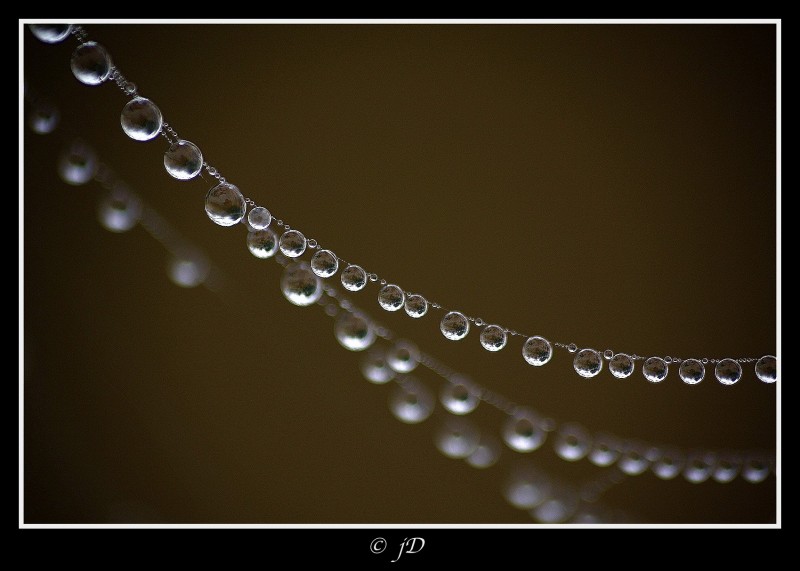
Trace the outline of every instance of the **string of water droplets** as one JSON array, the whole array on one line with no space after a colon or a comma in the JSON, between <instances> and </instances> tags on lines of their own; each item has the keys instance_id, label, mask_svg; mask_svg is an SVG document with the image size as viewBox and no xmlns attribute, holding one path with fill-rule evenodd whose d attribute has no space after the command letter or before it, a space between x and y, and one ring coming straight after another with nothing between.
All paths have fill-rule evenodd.
<instances>
[{"instance_id":1,"label":"string of water droplets","mask_svg":"<svg viewBox=\"0 0 800 571\"><path fill-rule=\"evenodd\" d=\"M309 271L321 278L332 278L343 265L339 280L348 291L364 290L368 282L379 283L378 303L385 311L403 310L412 318L422 318L431 309L445 312L438 325L445 338L456 341L464 339L472 326L482 328L479 338L482 346L488 351L500 351L507 345L509 337L523 337L522 354L525 361L536 368L549 363L555 347L573 354L573 368L580 377L589 378L599 375L606 360L612 376L619 379L630 377L641 360L641 371L647 382L658 383L667 378L671 364L678 365L678 375L685 384L694 385L705 379L706 365L714 365L714 376L723 385L735 385L743 376L742 364L754 364L755 377L767 384L777 381L777 361L775 356L727 358L660 356L645 356L606 349L602 352L590 347L581 348L574 343L552 342L542 336L525 333L483 320L429 301L421 294L406 290L355 263L349 263L280 219L274 219L269 210L248 197L205 160L199 147L190 141L180 138L174 128L164 121L160 109L150 100L139 95L135 84L127 80L114 64L105 47L89 39L83 26L66 24L47 25L39 24L30 26L35 36L45 43L58 43L72 34L79 43L71 57L71 67L76 79L87 85L98 85L110 79L131 99L123 108L120 121L124 132L134 140L147 141L162 135L170 145L164 156L165 170L177 180L190 180L204 171L219 181L205 196L205 210L210 219L221 226L231 226L246 221L251 231L248 242L251 252L260 257L270 257L279 249L288 258L299 258L308 250L313 252ZM280 239L271 228L282 228Z\"/></svg>"}]
</instances>

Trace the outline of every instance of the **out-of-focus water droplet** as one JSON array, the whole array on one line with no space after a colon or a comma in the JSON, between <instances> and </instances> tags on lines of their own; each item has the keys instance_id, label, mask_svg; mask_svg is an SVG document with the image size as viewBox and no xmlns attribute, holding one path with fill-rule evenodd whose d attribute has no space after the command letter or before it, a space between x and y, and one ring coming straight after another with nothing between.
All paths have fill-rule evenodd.
<instances>
[{"instance_id":1,"label":"out-of-focus water droplet","mask_svg":"<svg viewBox=\"0 0 800 571\"><path fill-rule=\"evenodd\" d=\"M454 414L461 415L470 413L478 406L479 400L476 390L470 381L463 377L457 376L450 379L443 387L441 392L440 399L444 407L450 412Z\"/></svg>"},{"instance_id":2,"label":"out-of-focus water droplet","mask_svg":"<svg viewBox=\"0 0 800 571\"><path fill-rule=\"evenodd\" d=\"M45 43L49 43L51 44L60 42L67 38L71 32L72 26L71 24L29 24L29 28L35 37Z\"/></svg>"},{"instance_id":3,"label":"out-of-focus water droplet","mask_svg":"<svg viewBox=\"0 0 800 571\"><path fill-rule=\"evenodd\" d=\"M563 523L570 519L577 511L579 504L579 499L577 494L573 489L562 486L554 486L550 493L548 498L531 510L530 515L536 520L542 523Z\"/></svg>"},{"instance_id":4,"label":"out-of-focus water droplet","mask_svg":"<svg viewBox=\"0 0 800 571\"><path fill-rule=\"evenodd\" d=\"M637 443L630 443L623 446L622 454L617 462L618 468L624 473L631 476L641 474L649 467L650 463L647 457L647 451L643 446Z\"/></svg>"},{"instance_id":5,"label":"out-of-focus water droplet","mask_svg":"<svg viewBox=\"0 0 800 571\"><path fill-rule=\"evenodd\" d=\"M229 227L239 223L244 218L246 207L246 203L242 194L236 185L225 182L212 187L208 192L205 199L205 210L210 220L221 226Z\"/></svg>"},{"instance_id":6,"label":"out-of-focus water droplet","mask_svg":"<svg viewBox=\"0 0 800 571\"><path fill-rule=\"evenodd\" d=\"M420 358L420 353L418 348L413 343L403 340L399 340L392 345L388 350L386 354L386 360L390 367L397 372L404 373L408 373L416 368Z\"/></svg>"},{"instance_id":7,"label":"out-of-focus water droplet","mask_svg":"<svg viewBox=\"0 0 800 571\"><path fill-rule=\"evenodd\" d=\"M530 452L539 448L544 442L546 438L546 432L541 428L538 416L530 410L524 409L520 409L506 421L504 428L503 436L506 443L510 448L519 452Z\"/></svg>"},{"instance_id":8,"label":"out-of-focus water droplet","mask_svg":"<svg viewBox=\"0 0 800 571\"><path fill-rule=\"evenodd\" d=\"M464 338L469 332L469 320L460 312L453 311L446 314L442 319L440 323L440 329L442 333L447 339L454 340L459 340Z\"/></svg>"},{"instance_id":9,"label":"out-of-focus water droplet","mask_svg":"<svg viewBox=\"0 0 800 571\"><path fill-rule=\"evenodd\" d=\"M667 480L675 478L682 471L685 464L685 457L679 450L666 450L661 453L659 458L653 463L651 468L654 474L660 479Z\"/></svg>"},{"instance_id":10,"label":"out-of-focus water droplet","mask_svg":"<svg viewBox=\"0 0 800 571\"><path fill-rule=\"evenodd\" d=\"M603 361L599 352L593 349L585 348L576 353L573 363L575 371L581 376L586 378L590 378L599 374L602 369Z\"/></svg>"},{"instance_id":11,"label":"out-of-focus water droplet","mask_svg":"<svg viewBox=\"0 0 800 571\"><path fill-rule=\"evenodd\" d=\"M38 101L33 106L28 117L28 124L32 131L38 134L48 134L54 131L58 125L60 118L60 114L57 108L51 103L47 101Z\"/></svg>"},{"instance_id":12,"label":"out-of-focus water droplet","mask_svg":"<svg viewBox=\"0 0 800 571\"><path fill-rule=\"evenodd\" d=\"M385 357L385 351L381 348L376 347L369 351L364 357L361 364L361 370L366 379L375 384L384 384L394 378L396 373L388 364Z\"/></svg>"},{"instance_id":13,"label":"out-of-focus water droplet","mask_svg":"<svg viewBox=\"0 0 800 571\"><path fill-rule=\"evenodd\" d=\"M390 409L394 416L403 422L410 424L414 424L419 423L427 419L431 414L434 408L434 398L429 389L417 380L406 376L405 380L394 389L390 397L389 402Z\"/></svg>"},{"instance_id":14,"label":"out-of-focus water droplet","mask_svg":"<svg viewBox=\"0 0 800 571\"><path fill-rule=\"evenodd\" d=\"M311 262L311 266L314 273L320 277L325 278L333 276L338 270L338 259L334 253L329 250L323 250L316 251L312 257Z\"/></svg>"},{"instance_id":15,"label":"out-of-focus water droplet","mask_svg":"<svg viewBox=\"0 0 800 571\"><path fill-rule=\"evenodd\" d=\"M742 460L740 457L729 454L723 454L718 460L714 468L712 476L714 480L720 483L728 483L735 479L740 472L742 465Z\"/></svg>"},{"instance_id":16,"label":"out-of-focus water droplet","mask_svg":"<svg viewBox=\"0 0 800 571\"><path fill-rule=\"evenodd\" d=\"M482 433L478 446L465 460L469 464L474 467L480 469L484 469L493 465L498 461L501 451L501 447L499 442L496 438Z\"/></svg>"},{"instance_id":17,"label":"out-of-focus water droplet","mask_svg":"<svg viewBox=\"0 0 800 571\"><path fill-rule=\"evenodd\" d=\"M405 310L408 315L413 318L419 318L425 315L428 309L428 304L423 296L417 294L413 294L406 297L405 306Z\"/></svg>"},{"instance_id":18,"label":"out-of-focus water droplet","mask_svg":"<svg viewBox=\"0 0 800 571\"><path fill-rule=\"evenodd\" d=\"M352 313L344 311L337 319L335 326L335 335L340 344L347 349L354 351L361 351L371 346L377 337L374 329L366 316L359 313ZM319 278L312 273L315 279L319 282Z\"/></svg>"},{"instance_id":19,"label":"out-of-focus water droplet","mask_svg":"<svg viewBox=\"0 0 800 571\"><path fill-rule=\"evenodd\" d=\"M763 481L769 476L770 470L769 464L766 458L754 455L747 458L742 467L741 475L743 479L751 483L759 483Z\"/></svg>"},{"instance_id":20,"label":"out-of-focus water droplet","mask_svg":"<svg viewBox=\"0 0 800 571\"><path fill-rule=\"evenodd\" d=\"M80 139L76 139L70 143L59 159L58 170L60 176L64 182L73 185L81 185L90 181L94 176L97 171L98 163L96 155L92 148L90 147Z\"/></svg>"},{"instance_id":21,"label":"out-of-focus water droplet","mask_svg":"<svg viewBox=\"0 0 800 571\"><path fill-rule=\"evenodd\" d=\"M125 232L131 229L138 223L141 213L141 203L136 196L118 187L112 191L101 199L98 209L98 215L101 225L112 232Z\"/></svg>"},{"instance_id":22,"label":"out-of-focus water droplet","mask_svg":"<svg viewBox=\"0 0 800 571\"><path fill-rule=\"evenodd\" d=\"M308 306L318 301L323 292L322 285L319 279L311 270L307 263L293 263L287 266L284 271L281 280L281 290L288 301L298 306Z\"/></svg>"},{"instance_id":23,"label":"out-of-focus water droplet","mask_svg":"<svg viewBox=\"0 0 800 571\"><path fill-rule=\"evenodd\" d=\"M617 461L621 454L621 444L619 440L611 434L603 433L598 433L595 437L591 451L589 453L589 460L594 464L601 467L607 467Z\"/></svg>"},{"instance_id":24,"label":"out-of-focus water droplet","mask_svg":"<svg viewBox=\"0 0 800 571\"><path fill-rule=\"evenodd\" d=\"M465 418L459 417L448 417L441 428L437 431L435 439L436 445L440 452L449 458L462 459L468 457L477 449L480 439L480 433L473 423Z\"/></svg>"},{"instance_id":25,"label":"out-of-focus water droplet","mask_svg":"<svg viewBox=\"0 0 800 571\"><path fill-rule=\"evenodd\" d=\"M689 456L684 467L683 475L686 480L692 483L701 483L707 481L713 472L716 462L716 458L713 454L707 453L696 453Z\"/></svg>"},{"instance_id":26,"label":"out-of-focus water droplet","mask_svg":"<svg viewBox=\"0 0 800 571\"><path fill-rule=\"evenodd\" d=\"M76 48L72 55L71 62L71 68L74 75L79 81L87 85L97 85L105 81L109 76L111 72L111 59L105 48L95 42L90 41L82 44Z\"/></svg>"},{"instance_id":27,"label":"out-of-focus water droplet","mask_svg":"<svg viewBox=\"0 0 800 571\"><path fill-rule=\"evenodd\" d=\"M170 278L176 285L187 288L196 287L204 282L208 274L209 269L208 264L197 259L192 259L180 257L175 257L170 262L168 268L168 274Z\"/></svg>"},{"instance_id":28,"label":"out-of-focus water droplet","mask_svg":"<svg viewBox=\"0 0 800 571\"><path fill-rule=\"evenodd\" d=\"M558 456L567 461L576 461L585 457L589 452L591 445L591 438L585 429L581 426L575 423L565 423L559 429L554 442L554 448Z\"/></svg>"},{"instance_id":29,"label":"out-of-focus water droplet","mask_svg":"<svg viewBox=\"0 0 800 571\"><path fill-rule=\"evenodd\" d=\"M504 488L504 496L509 503L516 508L529 510L544 502L550 495L550 491L552 487L550 480L547 476L538 470L531 468L520 470L513 474Z\"/></svg>"},{"instance_id":30,"label":"out-of-focus water droplet","mask_svg":"<svg viewBox=\"0 0 800 571\"><path fill-rule=\"evenodd\" d=\"M164 158L164 165L167 172L173 177L180 180L188 180L197 176L201 171L203 164L203 158L202 153L198 147L189 141L184 140L180 140L170 145L165 153Z\"/></svg>"},{"instance_id":31,"label":"out-of-focus water droplet","mask_svg":"<svg viewBox=\"0 0 800 571\"><path fill-rule=\"evenodd\" d=\"M162 114L160 110L151 100L141 97L135 97L125 105L121 114L120 120L123 131L131 138L138 141L145 141L153 139L160 133L162 125Z\"/></svg>"}]
</instances>

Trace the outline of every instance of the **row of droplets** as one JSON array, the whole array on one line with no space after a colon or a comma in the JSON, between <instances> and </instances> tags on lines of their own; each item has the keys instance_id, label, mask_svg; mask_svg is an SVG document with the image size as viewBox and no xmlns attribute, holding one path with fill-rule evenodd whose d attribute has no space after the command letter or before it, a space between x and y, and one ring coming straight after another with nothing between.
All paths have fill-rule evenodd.
<instances>
[{"instance_id":1,"label":"row of droplets","mask_svg":"<svg viewBox=\"0 0 800 571\"><path fill-rule=\"evenodd\" d=\"M199 147L192 142L179 138L176 132L163 121L162 113L152 101L137 94L135 85L125 79L113 64L106 49L95 42L87 41L82 26L58 25L32 25L31 29L40 40L50 43L60 42L72 32L81 43L72 55L71 66L75 78L88 85L97 85L112 77L124 92L134 97L124 106L120 119L123 131L135 141L148 141L161 134L171 143L164 156L165 170L178 180L188 180L197 176L203 168L220 182L207 192L204 209L211 220L220 226L232 226L246 221L249 231L246 243L251 253L260 258L269 258L279 250L287 257L298 258L309 249L316 250L307 266L299 266L292 279L300 283L311 282L308 271L321 278L332 278L339 270L341 260L330 250L321 248L315 240L308 240L300 231L278 221L284 230L279 238L271 228L272 216L267 209L244 197L239 188L230 183L205 161ZM695 385L705 378L705 364L714 363L714 376L722 385L733 385L743 377L742 363L754 363L755 376L765 384L777 381L777 360L772 354L760 358L686 359L652 356L647 358L609 350L602 353L592 348L579 348L574 344L553 343L541 336L527 336L495 324L486 324L481 318L471 318L458 311L447 311L440 321L439 328L445 338L456 341L464 339L470 331L470 323L483 328L479 337L481 345L488 351L499 351L506 346L509 335L527 337L522 347L522 357L531 366L543 366L552 359L554 345L574 353L573 368L583 378L596 377L602 371L604 359L613 378L623 379L633 375L636 360L642 360L641 372L647 381L657 383L666 379L671 363L678 363L678 376L686 384ZM426 315L430 306L441 310L440 304L430 304L422 295L405 291L397 285L389 283L355 264L346 264L340 274L340 281L347 290L355 292L364 289L369 281L379 282L378 303L386 311L404 310L410 317L420 318ZM314 303L313 296L293 295L289 300L298 305Z\"/></svg>"}]
</instances>

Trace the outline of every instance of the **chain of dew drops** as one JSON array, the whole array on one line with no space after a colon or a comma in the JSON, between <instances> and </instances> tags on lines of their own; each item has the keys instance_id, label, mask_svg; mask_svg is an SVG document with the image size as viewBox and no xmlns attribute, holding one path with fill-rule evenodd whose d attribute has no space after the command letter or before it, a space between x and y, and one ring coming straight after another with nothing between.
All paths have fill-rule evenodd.
<instances>
[{"instance_id":1,"label":"chain of dew drops","mask_svg":"<svg viewBox=\"0 0 800 571\"><path fill-rule=\"evenodd\" d=\"M691 481L705 481L711 475L718 481L730 481L742 470L743 477L752 482L763 481L774 467L774 458L765 453L728 452L721 460L715 452L694 453L687 462L683 453L674 451L667 453L663 449L634 441L621 442L610 436L600 434L592 438L578 425L569 422L560 426L556 450L563 459L572 461L588 456L596 465L610 465L615 462L626 475L642 474L651 464L656 474L665 479L676 476L685 466L684 475ZM81 44L73 57L73 72L83 83L96 84L111 78L125 94L134 97L125 109L133 103L145 106L145 117L155 109L158 119L156 128L148 126L150 136L144 139L133 135L137 126L134 121L134 131L126 129L124 112L123 117L123 127L132 138L146 140L161 134L170 144L170 149L165 157L165 166L175 178L193 178L203 168L220 183L215 189L221 188L242 201L242 212L232 221L226 218L215 220L217 203L210 210L207 199L207 212L212 220L224 226L229 226L243 221L246 205L252 207L246 225L251 231L248 236L266 232L272 243L272 255L277 251L274 233L266 228L272 220L270 213L248 198L244 198L234 186L229 184L216 168L203 161L199 149L190 142L180 139L173 128L161 120L161 113L150 101L138 96L136 86L127 80L111 62L104 48L93 42L88 42L85 30L79 26L66 26L67 32L61 39L72 33ZM520 407L500 395L471 383L465 384L462 376L429 355L419 353L413 359L443 378L456 389L462 401L474 398L488 403L510 417L505 430L505 439L508 446L522 453L537 449L544 441L546 434L556 429L556 424L552 419L542 418L530 408ZM299 257L307 248L319 250L315 257L323 251L315 240L308 240L281 220L275 220L277 226L284 228L284 234L281 238L280 251L291 258ZM738 381L741 375L740 363L757 361L751 358L712 360L685 360L667 357L663 359L654 357L645 361L658 360L651 368L656 376L663 369L663 376L657 380L663 380L669 362L713 362L719 365L732 363L740 368L734 382L727 383L722 379L723 384L732 384ZM596 350L583 349L576 357L576 371L583 376L590 377L598 373L603 364ZM355 292L362 289L368 279L374 282L381 281L382 295L387 288L398 288L356 266L360 273L354 272L360 287L347 287L354 283L342 280L345 288ZM415 404L433 402L412 382L402 375L396 379L406 396L411 395ZM390 296L378 296L383 308L388 309L387 304L398 310L406 303L406 311L411 314L407 305L410 298L421 296L400 290L401 302L397 302L397 293L395 289ZM464 338L471 322L479 326L486 325L480 318L471 318L458 314L468 321L463 328L460 322L452 329L443 332L447 338ZM332 286L323 286L320 291L332 299L339 299L339 305L349 315L358 318L361 313L356 311L351 303L338 295ZM364 321L367 329L377 331L378 335L388 340L394 339L391 333L383 327ZM549 354L542 358L542 348L539 344L531 357L542 361L537 363L526 357L531 364L543 364L550 360ZM194 172L192 176L177 176L171 171L168 158L172 152L172 166L180 173L189 165ZM98 81L84 81L80 73L103 77ZM556 343L555 346L565 348L571 352L577 352L577 346ZM192 154L195 150L200 155L199 166L191 163ZM619 355L606 350L604 357L613 362ZM357 320L350 318L350 328L365 328ZM304 270L318 281L320 272ZM583 359L585 367L581 370L577 365L579 357ZM775 363L772 357L773 378L764 382L774 382ZM260 213L255 218L260 224L253 224L253 212ZM512 335L525 336L515 331L503 330ZM438 303L430 303L430 307L442 309ZM372 354L373 364L382 358ZM596 366L596 362L601 363L594 374L589 374ZM459 337L456 331L466 328L465 332ZM338 267L338 262L347 263L340 258L334 258ZM634 354L630 360L644 359ZM419 316L425 315L428 305L425 301L425 309ZM403 349L407 354L411 345L407 345ZM502 344L497 350L506 344L503 336ZM445 317L452 316L455 312L449 312ZM248 239L251 251L255 250ZM343 274L354 265L349 265ZM76 72L76 55L78 62Z\"/></svg>"}]
</instances>

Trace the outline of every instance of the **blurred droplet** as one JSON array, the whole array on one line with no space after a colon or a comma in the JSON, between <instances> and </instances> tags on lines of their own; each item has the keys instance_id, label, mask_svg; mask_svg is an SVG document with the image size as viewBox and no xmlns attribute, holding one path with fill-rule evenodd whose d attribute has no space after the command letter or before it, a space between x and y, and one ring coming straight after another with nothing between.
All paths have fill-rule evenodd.
<instances>
[{"instance_id":1,"label":"blurred droplet","mask_svg":"<svg viewBox=\"0 0 800 571\"><path fill-rule=\"evenodd\" d=\"M468 457L477 449L480 439L480 433L473 423L465 418L448 416L443 424L436 433L435 440L436 445L440 452L450 458L460 459Z\"/></svg>"},{"instance_id":2,"label":"blurred droplet","mask_svg":"<svg viewBox=\"0 0 800 571\"><path fill-rule=\"evenodd\" d=\"M122 187L117 187L101 199L98 208L98 217L101 225L111 232L125 232L131 229L138 223L141 213L141 204L137 197Z\"/></svg>"},{"instance_id":3,"label":"blurred droplet","mask_svg":"<svg viewBox=\"0 0 800 571\"><path fill-rule=\"evenodd\" d=\"M404 381L395 388L390 396L389 404L391 412L400 420L406 423L413 424L421 422L427 419L432 413L434 406L434 397L428 388L416 379L406 377Z\"/></svg>"},{"instance_id":4,"label":"blurred droplet","mask_svg":"<svg viewBox=\"0 0 800 571\"><path fill-rule=\"evenodd\" d=\"M168 267L168 274L171 280L177 285L188 288L195 287L203 283L207 277L209 269L207 264L196 260L185 258L176 257L171 260Z\"/></svg>"}]
</instances>

